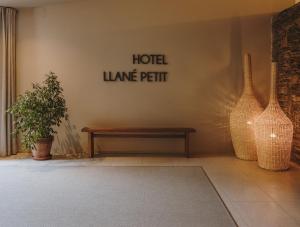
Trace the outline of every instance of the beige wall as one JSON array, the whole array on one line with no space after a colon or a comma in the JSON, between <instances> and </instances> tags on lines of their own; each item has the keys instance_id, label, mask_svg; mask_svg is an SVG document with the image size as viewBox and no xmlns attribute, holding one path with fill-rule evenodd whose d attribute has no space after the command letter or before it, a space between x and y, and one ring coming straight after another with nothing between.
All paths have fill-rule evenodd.
<instances>
[{"instance_id":1,"label":"beige wall","mask_svg":"<svg viewBox=\"0 0 300 227\"><path fill-rule=\"evenodd\" d=\"M250 52L253 57L253 69L255 86L258 96L265 106L268 100L270 52L270 15L293 4L293 0L278 1L274 0L265 1L258 0L246 1L230 0L226 1L166 0L141 1L137 0L121 1L98 1L86 0L32 9L21 9L19 13L18 34L18 92L21 93L30 88L32 82L42 81L44 74L51 70L57 73L64 88L71 121L63 123L52 151L57 154L74 154L87 150L87 136L79 131L84 126L120 127L125 126L174 127L195 127L198 132L191 138L191 148L193 152L232 152L229 130L228 117L242 90L242 52ZM106 83L102 81L102 71L107 70L134 70L161 69L169 71L169 79L167 83ZM182 147L182 141L148 140L138 142L131 140L106 140L97 144L97 149L150 150L170 150L179 151ZM166 53L169 66L133 66L131 60L132 53Z\"/></svg>"}]
</instances>

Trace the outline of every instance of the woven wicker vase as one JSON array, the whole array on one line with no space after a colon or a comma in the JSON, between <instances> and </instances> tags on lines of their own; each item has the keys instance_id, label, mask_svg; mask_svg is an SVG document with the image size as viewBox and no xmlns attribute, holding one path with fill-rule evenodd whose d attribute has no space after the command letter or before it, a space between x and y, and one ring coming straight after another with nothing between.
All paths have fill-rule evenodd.
<instances>
[{"instance_id":1,"label":"woven wicker vase","mask_svg":"<svg viewBox=\"0 0 300 227\"><path fill-rule=\"evenodd\" d=\"M277 100L276 88L277 63L272 63L271 89L270 100L268 105L265 111L259 116L255 122L255 134L257 147L258 159L258 165L264 169L273 170L285 170L289 168L289 164L290 160L292 143L293 133L293 125L289 118L285 115L280 106Z\"/></svg>"},{"instance_id":2,"label":"woven wicker vase","mask_svg":"<svg viewBox=\"0 0 300 227\"><path fill-rule=\"evenodd\" d=\"M250 54L245 54L244 59L244 88L243 93L236 106L232 111L230 115L230 130L234 149L237 157L244 160L257 160L257 155L256 151L255 138L253 126L255 120L263 111L263 110L260 104L257 100L254 94L252 82L251 59Z\"/></svg>"}]
</instances>

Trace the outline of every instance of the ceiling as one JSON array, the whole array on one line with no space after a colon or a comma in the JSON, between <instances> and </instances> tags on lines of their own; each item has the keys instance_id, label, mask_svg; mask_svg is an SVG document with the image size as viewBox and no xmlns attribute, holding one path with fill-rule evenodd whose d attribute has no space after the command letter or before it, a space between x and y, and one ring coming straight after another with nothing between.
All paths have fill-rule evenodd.
<instances>
[{"instance_id":1,"label":"ceiling","mask_svg":"<svg viewBox=\"0 0 300 227\"><path fill-rule=\"evenodd\" d=\"M73 1L77 1L75 0L0 0L0 6L13 7L21 8L22 7L34 7L41 6L49 4L61 3Z\"/></svg>"}]
</instances>

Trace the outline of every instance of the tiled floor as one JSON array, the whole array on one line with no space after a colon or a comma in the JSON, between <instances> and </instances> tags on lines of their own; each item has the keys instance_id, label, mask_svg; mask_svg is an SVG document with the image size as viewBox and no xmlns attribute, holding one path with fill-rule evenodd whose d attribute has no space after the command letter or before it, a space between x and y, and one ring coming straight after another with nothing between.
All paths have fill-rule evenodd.
<instances>
[{"instance_id":1,"label":"tiled floor","mask_svg":"<svg viewBox=\"0 0 300 227\"><path fill-rule=\"evenodd\" d=\"M179 157L106 157L82 160L58 160L46 162L36 162L27 159L23 160L1 160L0 165L36 165L78 165L78 161L82 165L88 164L110 166L202 166L205 170L228 208L239 226L272 227L279 227L300 226L300 166L293 163L289 171L281 172L273 172L260 169L255 162L242 161L230 156L209 156L207 157L200 157L187 159Z\"/></svg>"}]
</instances>

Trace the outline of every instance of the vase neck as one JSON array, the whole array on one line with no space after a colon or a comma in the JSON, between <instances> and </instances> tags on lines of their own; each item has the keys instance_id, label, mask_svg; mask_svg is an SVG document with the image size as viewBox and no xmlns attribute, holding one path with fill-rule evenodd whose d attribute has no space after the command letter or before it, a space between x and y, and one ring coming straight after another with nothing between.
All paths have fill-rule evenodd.
<instances>
[{"instance_id":1,"label":"vase neck","mask_svg":"<svg viewBox=\"0 0 300 227\"><path fill-rule=\"evenodd\" d=\"M271 105L271 103L273 104L278 102L277 98L276 85L277 69L277 63L275 63L273 62L271 66L271 79L270 94L270 98L269 102Z\"/></svg>"},{"instance_id":2,"label":"vase neck","mask_svg":"<svg viewBox=\"0 0 300 227\"><path fill-rule=\"evenodd\" d=\"M253 92L252 75L252 69L251 58L250 54L245 54L244 57L244 94L252 94Z\"/></svg>"}]
</instances>

